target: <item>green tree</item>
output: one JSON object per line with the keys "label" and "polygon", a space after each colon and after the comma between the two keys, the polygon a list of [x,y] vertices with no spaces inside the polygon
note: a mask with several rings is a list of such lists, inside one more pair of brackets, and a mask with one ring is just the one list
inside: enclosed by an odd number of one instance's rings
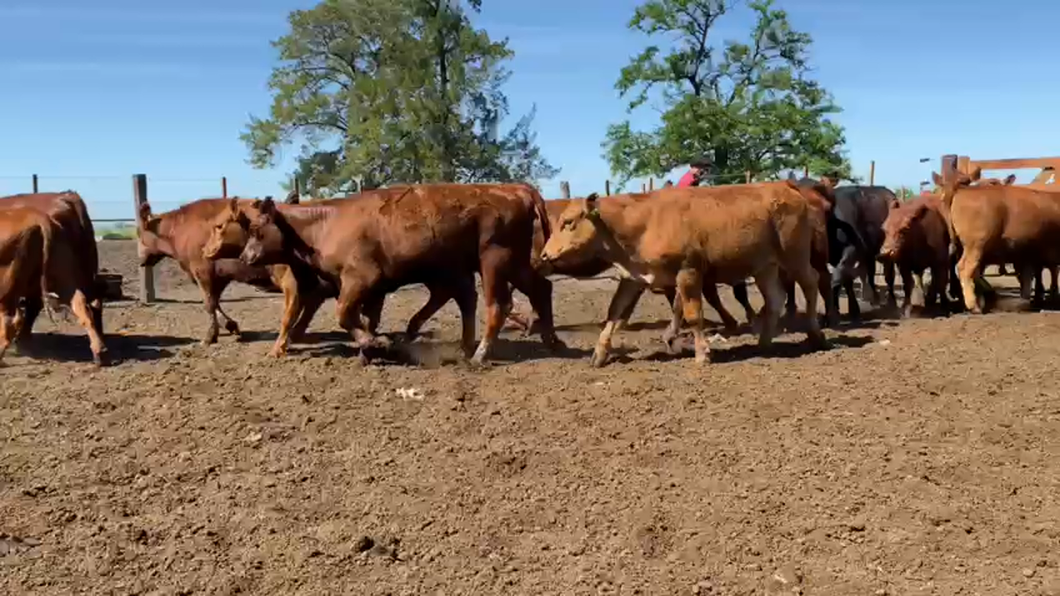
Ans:
{"label": "green tree", "polygon": [[637,176],[661,176],[706,154],[713,157],[717,182],[734,183],[749,170],[756,179],[773,178],[783,170],[809,168],[813,174],[853,179],[844,150],[844,129],[827,117],[840,111],[827,91],[809,77],[808,50],[812,41],[810,35],[792,30],[785,11],[774,9],[772,0],[748,2],[757,20],[748,42],[726,41],[720,50],[711,44],[711,33],[718,19],[732,12],[740,0],[648,0],[636,8],[628,28],[645,34],[676,40],[668,50],[651,44],[623,68],[615,89],[629,99],[629,113],[651,103],[662,113],[659,125],[651,131],[635,131],[628,120],[609,127],[603,147],[612,170],[622,184]]}
{"label": "green tree", "polygon": [[503,65],[513,56],[505,41],[493,41],[486,31],[473,28],[466,12],[481,9],[481,0],[330,0],[324,0],[312,9],[294,11],[289,15],[290,32],[274,42],[280,61],[268,83],[274,98],[267,118],[252,117],[242,137],[250,152],[250,163],[259,169],[274,166],[280,149],[300,143],[299,163],[295,175],[305,190],[330,194],[356,188],[358,179],[364,189],[391,184],[446,181],[535,181],[554,177],[558,171],[541,155],[532,130],[533,110],[504,134],[498,132],[500,122],[510,113],[502,87],[510,75]]}

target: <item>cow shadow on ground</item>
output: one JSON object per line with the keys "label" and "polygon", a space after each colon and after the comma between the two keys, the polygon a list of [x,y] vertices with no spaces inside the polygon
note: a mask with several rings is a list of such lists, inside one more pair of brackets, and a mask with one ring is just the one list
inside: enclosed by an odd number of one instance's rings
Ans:
{"label": "cow shadow on ground", "polygon": [[[432,341],[423,334],[411,341],[406,340],[403,333],[379,334],[390,341],[390,347],[370,347],[366,353],[372,363],[410,366],[433,367],[464,364],[467,360],[458,341]],[[536,337],[512,339],[501,336],[493,344],[489,360],[498,364],[507,364],[557,358],[566,359],[586,358],[592,351],[566,346],[555,351],[549,349]],[[334,341],[323,341],[310,345],[292,344],[289,353],[307,357],[359,358],[362,351],[351,343],[348,336],[342,334]]]}
{"label": "cow shadow on ground", "polygon": [[[190,338],[156,335],[122,335],[106,334],[104,338],[110,365],[116,365],[126,362],[147,362],[161,360],[174,356],[173,348],[194,343],[198,340]],[[28,344],[13,346],[13,351],[16,355],[42,360],[60,362],[91,363],[93,359],[87,336],[75,336],[59,333],[35,333]]]}
{"label": "cow shadow on ground", "polygon": [[[759,357],[770,359],[797,359],[818,352],[840,349],[865,347],[875,341],[872,337],[840,335],[829,338],[830,348],[823,351],[814,347],[804,340],[776,340],[768,347],[761,347],[756,343],[744,344],[732,346],[712,346],[710,354],[710,362],[714,364],[737,362]],[[692,358],[694,354],[691,344],[682,343],[679,349],[672,353],[661,350],[648,355],[643,360],[654,362],[667,362]],[[622,358],[628,359],[628,355]]]}

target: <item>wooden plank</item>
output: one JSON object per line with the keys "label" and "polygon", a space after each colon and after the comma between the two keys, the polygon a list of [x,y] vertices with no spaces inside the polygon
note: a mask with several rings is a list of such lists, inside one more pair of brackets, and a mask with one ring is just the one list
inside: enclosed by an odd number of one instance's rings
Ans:
{"label": "wooden plank", "polygon": [[1044,158],[1024,158],[1002,159],[972,160],[969,162],[972,167],[979,167],[984,170],[1040,168],[1051,167],[1055,169],[1060,168],[1060,157],[1046,157]]}
{"label": "wooden plank", "polygon": [[560,181],[560,187],[561,197],[565,199],[570,199],[570,189],[569,182],[565,181]]}
{"label": "wooden plank", "polygon": [[1044,167],[1039,173],[1031,182],[1030,184],[1039,184],[1044,185],[1048,184],[1049,180],[1052,179],[1056,172],[1054,168],[1050,167]]}
{"label": "wooden plank", "polygon": [[[139,292],[140,303],[149,304],[155,301],[155,288],[153,267],[148,266],[146,267],[140,267],[139,276],[140,285]],[[140,227],[140,222],[139,215],[142,205],[148,202],[147,176],[144,174],[134,174],[133,179],[134,213],[136,214],[137,226]]]}

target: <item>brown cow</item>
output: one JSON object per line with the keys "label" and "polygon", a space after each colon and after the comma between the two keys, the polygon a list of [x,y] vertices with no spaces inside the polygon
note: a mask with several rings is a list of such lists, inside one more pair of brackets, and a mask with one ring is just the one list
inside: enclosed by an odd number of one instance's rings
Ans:
{"label": "brown cow", "polygon": [[981,176],[981,170],[977,167],[970,175],[949,171],[945,177],[933,172],[934,183],[941,188],[942,201],[949,215],[947,222],[951,236],[951,246],[962,253],[957,266],[965,305],[971,313],[982,313],[975,291],[977,281],[987,289],[991,286],[982,276],[982,268],[988,264],[1012,262],[1021,273],[1021,296],[1029,300],[1034,270],[1060,263],[1060,217],[1060,194],[1025,187],[1000,185],[971,186]]}
{"label": "brown cow", "polygon": [[94,362],[101,367],[106,361],[106,349],[101,333],[95,324],[88,298],[95,277],[77,267],[83,262],[77,243],[68,237],[59,223],[41,211],[40,206],[18,206],[10,207],[5,205],[0,211],[0,359],[25,321],[19,310],[19,301],[29,297],[40,296],[46,302],[54,305],[67,304],[88,334]]}
{"label": "brown cow", "polygon": [[[250,264],[276,260],[309,262],[320,275],[338,284],[337,319],[362,349],[362,358],[368,358],[364,349],[382,343],[362,324],[360,313],[366,302],[411,283],[439,283],[452,288],[463,318],[462,346],[469,355],[474,347],[476,295],[473,272],[480,271],[488,312],[486,333],[471,357],[472,363],[483,363],[511,307],[510,283],[526,295],[542,320],[542,336],[547,347],[561,348],[552,320],[551,283],[530,266],[534,217],[540,218],[547,237],[551,233],[543,199],[533,187],[525,184],[431,184],[384,189],[362,193],[357,198],[337,199],[311,209],[280,212],[271,200],[256,202],[248,209],[250,238],[240,257]],[[269,250],[268,235],[282,238],[282,255]]]}
{"label": "brown cow", "polygon": [[[290,260],[289,264],[275,264],[268,267],[290,269],[290,275],[285,275],[281,280],[285,298],[285,306],[277,339],[269,355],[275,357],[285,356],[290,341],[302,335],[324,299],[339,297],[337,284],[320,277],[306,264],[298,260]],[[247,246],[250,221],[239,200],[232,199],[228,210],[211,222],[212,234],[203,249],[204,257],[215,260],[222,254],[239,254]],[[407,340],[413,339],[428,320],[450,300],[456,299],[460,286],[428,279],[426,286],[429,292],[428,302],[410,319],[405,332]],[[386,294],[369,296],[362,309],[370,333],[377,333]],[[298,213],[327,204],[319,202],[304,205],[286,202],[275,207],[282,214],[298,217]],[[283,253],[282,239],[277,234],[263,239],[265,253],[274,255]]]}
{"label": "brown cow", "polygon": [[596,255],[609,261],[624,274],[609,307],[607,323],[600,336],[590,364],[601,367],[606,361],[614,332],[623,326],[629,301],[636,299],[648,287],[676,287],[679,296],[674,305],[675,317],[680,309],[693,328],[697,363],[706,362],[710,350],[702,329],[701,302],[703,283],[734,283],[753,276],[766,304],[759,344],[765,346],[772,343],[784,297],[779,275],[781,267],[797,282],[806,298],[809,342],[822,348],[827,345],[816,317],[817,274],[810,261],[814,236],[813,208],[794,183],[743,185],[720,188],[666,188],[647,196],[617,196],[608,201],[597,201],[595,195],[570,204],[561,217],[561,224],[542,252],[542,260],[558,264],[567,259],[583,260]]}
{"label": "brown cow", "polygon": [[[204,257],[203,248],[212,233],[211,222],[229,208],[229,198],[204,198],[184,205],[175,210],[156,215],[152,214],[148,203],[143,204],[138,214],[138,252],[141,266],[153,266],[166,257],[173,258],[200,288],[210,323],[201,343],[208,345],[216,342],[219,334],[218,313],[224,318],[226,331],[238,336],[240,332],[238,324],[220,308],[220,296],[229,283],[237,281],[261,288],[274,291],[282,287],[281,279],[287,270],[248,266],[236,258],[222,258],[211,260]],[[240,199],[248,203],[250,199]]]}
{"label": "brown cow", "polygon": [[[938,299],[941,310],[945,313],[948,303],[946,292],[950,280],[952,264],[950,257],[950,238],[940,198],[925,195],[904,204],[897,200],[892,201],[889,214],[883,225],[885,237],[880,252],[880,257],[897,265],[903,282],[904,294],[901,310],[903,318],[910,315],[912,306],[911,297],[914,286],[914,274],[925,297],[925,306],[931,308]],[[931,269],[931,288],[925,287],[922,276],[925,269]]]}
{"label": "brown cow", "polygon": [[[562,263],[545,263],[540,256],[546,241],[539,224],[535,223],[534,251],[532,261],[533,266],[544,274],[558,274],[576,278],[587,278],[599,275],[613,266],[604,258],[594,257],[581,261],[566,261]],[[719,315],[723,324],[730,332],[735,330],[738,325],[736,320],[723,304],[714,284],[704,283],[704,297],[708,303]],[[749,303],[746,283],[732,284],[734,296],[744,309],[749,324],[754,322],[755,312]],[[552,227],[558,226],[560,216],[574,199],[553,199],[545,202]],[[654,293],[660,293],[665,295],[669,305],[673,305],[676,294],[675,288],[668,287],[660,289],[650,289]],[[633,301],[625,318],[630,318],[637,301]],[[667,331],[668,336],[676,335],[677,329]],[[598,198],[597,201],[606,201],[610,198]],[[641,196],[639,193],[630,196]]]}
{"label": "brown cow", "polygon": [[[99,261],[94,229],[85,204],[79,194],[71,190],[52,193],[29,193],[0,197],[0,208],[19,207],[32,207],[52,218],[66,238],[75,248],[75,261],[71,262],[71,267],[89,276],[85,292],[96,329],[103,333],[102,299],[104,292],[98,279]],[[25,311],[19,337],[20,344],[30,339],[33,325],[43,306],[43,297],[32,292],[25,297]]]}

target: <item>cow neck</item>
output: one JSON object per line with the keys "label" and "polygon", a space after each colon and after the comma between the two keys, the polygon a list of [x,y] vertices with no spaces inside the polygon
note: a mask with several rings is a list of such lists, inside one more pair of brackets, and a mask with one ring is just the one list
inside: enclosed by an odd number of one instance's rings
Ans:
{"label": "cow neck", "polygon": [[292,206],[285,209],[281,207],[274,222],[282,234],[285,244],[301,259],[315,266],[319,265],[319,247],[326,225],[334,215],[335,209],[330,206]]}
{"label": "cow neck", "polygon": [[623,217],[631,208],[635,209],[639,204],[630,199],[620,199],[616,198],[606,201],[601,201],[598,205],[599,216],[594,222],[595,227],[602,236],[602,244],[604,248],[604,258],[633,276],[638,276],[644,272],[645,267],[633,259],[639,239],[643,234],[645,227],[643,222],[633,226],[628,223],[628,218]]}

